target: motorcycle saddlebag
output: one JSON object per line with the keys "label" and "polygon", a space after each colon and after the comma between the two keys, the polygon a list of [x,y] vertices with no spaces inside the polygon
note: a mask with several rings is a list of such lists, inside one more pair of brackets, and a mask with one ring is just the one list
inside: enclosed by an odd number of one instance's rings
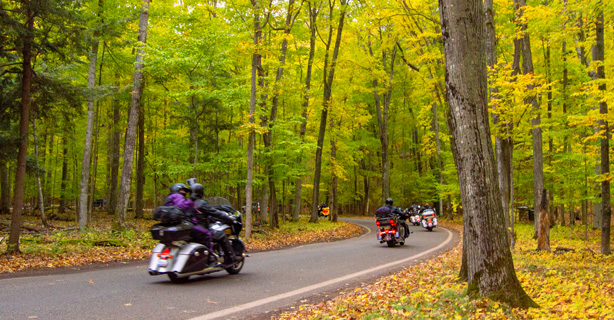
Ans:
{"label": "motorcycle saddlebag", "polygon": [[191,239],[190,235],[190,231],[194,225],[190,223],[185,221],[177,225],[171,226],[166,226],[162,224],[156,224],[150,229],[153,239],[164,243],[168,242],[177,241],[188,241]]}

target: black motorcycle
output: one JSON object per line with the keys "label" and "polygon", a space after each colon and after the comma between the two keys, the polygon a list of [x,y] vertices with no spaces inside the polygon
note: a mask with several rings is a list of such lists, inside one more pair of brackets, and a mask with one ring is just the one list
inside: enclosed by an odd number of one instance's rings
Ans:
{"label": "black motorcycle", "polygon": [[398,215],[394,214],[390,216],[378,218],[376,221],[376,224],[379,229],[377,236],[377,239],[382,243],[386,242],[388,247],[394,247],[398,243],[404,246],[406,238],[410,235],[405,231],[405,229],[401,223],[403,221]]}
{"label": "black motorcycle", "polygon": [[154,213],[154,217],[163,222],[155,225],[150,230],[152,237],[160,242],[153,250],[149,265],[149,275],[167,274],[171,281],[177,283],[185,282],[193,275],[202,275],[225,270],[230,274],[237,274],[242,270],[246,256],[246,248],[239,236],[242,229],[242,214],[231,207],[227,199],[217,197],[206,199],[215,208],[234,216],[238,223],[231,225],[218,221],[212,221],[210,227],[213,231],[224,232],[230,236],[234,236],[230,240],[233,250],[237,256],[243,256],[241,260],[229,267],[223,269],[224,253],[219,244],[214,242],[211,252],[205,245],[191,241],[190,232],[193,224],[186,219],[179,209],[175,210],[170,207],[163,207],[157,211],[166,210],[166,213]]}

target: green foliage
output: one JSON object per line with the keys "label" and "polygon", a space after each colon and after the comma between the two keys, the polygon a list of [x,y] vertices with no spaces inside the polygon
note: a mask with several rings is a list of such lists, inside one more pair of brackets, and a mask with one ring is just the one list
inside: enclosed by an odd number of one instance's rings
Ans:
{"label": "green foliage", "polygon": [[[254,201],[262,201],[269,177],[274,181],[279,205],[290,209],[297,179],[303,177],[303,211],[311,206],[312,177],[322,102],[325,57],[327,36],[339,13],[337,6],[331,15],[325,3],[312,3],[319,10],[311,90],[304,92],[310,43],[308,3],[304,2],[287,37],[279,27],[284,25],[287,6],[277,2],[259,9],[264,37],[260,43],[254,44],[252,3],[245,1],[221,5],[191,1],[151,3],[145,62],[145,87],[142,99],[145,118],[145,204],[154,207],[170,185],[193,176],[206,185],[207,194],[226,196],[237,207],[244,205],[249,130],[255,130]],[[453,208],[460,206],[460,189],[451,148],[451,137],[447,127],[447,109],[439,18],[436,1],[390,2],[373,0],[363,3],[349,3],[340,50],[324,147],[320,198],[328,198],[333,174],[338,178],[338,205],[358,207],[381,203],[382,178],[381,147],[375,103],[375,92],[383,99],[388,84],[392,85],[388,126],[391,192],[399,206],[449,198]],[[597,121],[604,118],[594,108],[600,100],[611,101],[611,92],[601,93],[591,76],[596,64],[591,62],[590,49],[594,42],[594,24],[596,0],[568,1],[528,1],[523,18],[532,41],[534,74],[514,75],[511,69],[514,49],[513,40],[524,34],[516,28],[513,0],[498,0],[494,2],[498,65],[489,74],[492,86],[498,89],[490,113],[499,117],[499,125],[492,125],[492,135],[513,139],[514,192],[516,204],[532,206],[533,191],[531,118],[535,115],[524,99],[537,94],[544,135],[544,170],[546,186],[553,194],[552,205],[578,206],[580,201],[599,202],[592,186],[606,177],[593,172],[599,156],[598,141],[602,134],[594,130]],[[45,199],[56,200],[63,196],[76,200],[85,132],[85,102],[92,97],[96,100],[97,123],[94,135],[96,172],[92,172],[93,198],[109,198],[111,189],[112,153],[121,154],[131,92],[140,5],[124,0],[73,2],[48,0],[36,2],[36,16],[33,109],[39,135],[39,164]],[[20,3],[4,1],[0,10],[0,159],[9,160],[12,172],[20,101],[20,49],[24,36],[24,9]],[[249,124],[251,57],[254,52],[261,54],[262,66],[257,78],[257,105],[254,126]],[[96,89],[87,90],[88,53],[97,38],[99,42]],[[611,58],[614,46],[611,28],[606,28],[606,87],[613,87]],[[283,77],[276,83],[282,41],[288,40]],[[270,117],[273,96],[279,99],[276,122],[263,127],[261,119]],[[27,182],[26,199],[38,197],[32,175]],[[61,189],[64,148],[67,152],[66,188]],[[606,21],[610,21],[614,10],[609,3],[602,2]],[[263,134],[272,133],[272,147],[264,148]],[[118,150],[112,150],[113,132],[120,132]],[[395,51],[394,73],[391,80],[388,60]],[[306,119],[306,136],[301,138],[300,127]],[[304,95],[308,94],[306,115],[303,119]],[[335,140],[336,158],[331,157],[331,143]],[[119,121],[113,118],[113,109],[119,110]],[[511,130],[501,125],[511,121]]]}

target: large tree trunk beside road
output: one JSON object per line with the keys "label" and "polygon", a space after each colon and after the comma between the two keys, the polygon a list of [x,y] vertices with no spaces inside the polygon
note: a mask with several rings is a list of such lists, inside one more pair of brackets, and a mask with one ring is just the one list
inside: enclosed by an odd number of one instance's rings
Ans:
{"label": "large tree trunk beside road", "polygon": [[463,250],[466,254],[468,293],[505,302],[514,307],[532,307],[537,306],[525,292],[517,279],[509,246],[493,152],[489,122],[487,98],[487,72],[484,45],[484,20],[482,0],[439,0],[444,50],[446,65],[446,86],[450,110],[450,129],[456,145],[455,153],[464,214],[464,243]]}

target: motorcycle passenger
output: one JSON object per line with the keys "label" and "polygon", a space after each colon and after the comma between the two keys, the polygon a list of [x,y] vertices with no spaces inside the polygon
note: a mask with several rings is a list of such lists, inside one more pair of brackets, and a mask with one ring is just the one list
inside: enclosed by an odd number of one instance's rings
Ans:
{"label": "motorcycle passenger", "polygon": [[184,212],[192,208],[193,204],[192,200],[185,198],[186,193],[190,191],[190,190],[185,184],[181,183],[176,183],[171,186],[170,190],[170,194],[167,196],[165,206],[175,206],[180,208]]}
{"label": "motorcycle passenger", "polygon": [[223,268],[227,268],[240,261],[244,257],[237,257],[235,254],[229,239],[225,233],[220,231],[211,231],[209,228],[209,217],[215,218],[223,222],[231,225],[238,222],[233,217],[223,212],[216,209],[210,205],[206,201],[201,199],[204,195],[204,188],[201,184],[193,183],[191,197],[194,202],[194,219],[196,219],[197,223],[193,229],[194,236],[204,240],[205,234],[208,234],[209,238],[218,243],[221,247],[224,253],[224,263],[220,266]]}

